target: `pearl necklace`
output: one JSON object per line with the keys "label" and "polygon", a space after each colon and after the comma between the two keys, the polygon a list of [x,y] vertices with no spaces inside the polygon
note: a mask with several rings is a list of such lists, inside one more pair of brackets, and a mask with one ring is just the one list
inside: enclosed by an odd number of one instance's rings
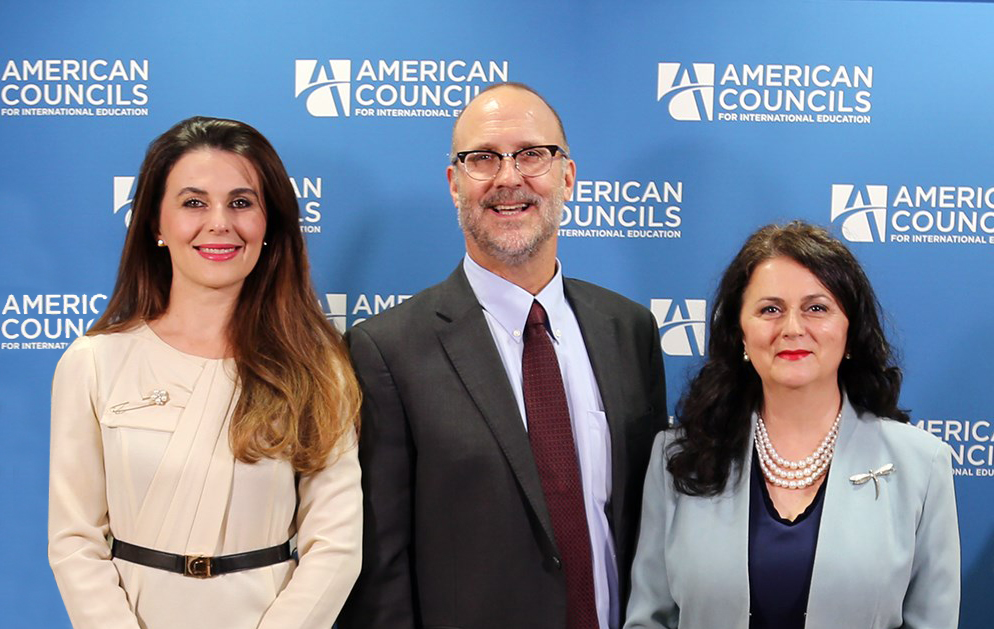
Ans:
{"label": "pearl necklace", "polygon": [[831,428],[815,451],[804,459],[797,461],[787,461],[777,453],[770,439],[762,415],[757,413],[758,418],[754,441],[761,469],[765,478],[772,484],[787,489],[803,489],[815,483],[826,471],[833,457],[842,413],[841,408]]}

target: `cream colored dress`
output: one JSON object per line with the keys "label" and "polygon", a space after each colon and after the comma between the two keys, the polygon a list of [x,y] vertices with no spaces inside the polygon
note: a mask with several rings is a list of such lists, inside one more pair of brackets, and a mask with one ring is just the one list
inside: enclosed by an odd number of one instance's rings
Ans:
{"label": "cream colored dress", "polygon": [[[49,526],[49,561],[75,629],[330,628],[359,573],[362,520],[360,474],[354,438],[339,448],[325,470],[297,479],[289,462],[264,459],[253,465],[234,460],[227,435],[235,398],[234,362],[187,355],[162,342],[146,324],[129,332],[78,338],[58,363],[53,384]],[[275,546],[296,534],[299,560],[207,579],[196,579],[111,558],[108,536],[153,549],[187,555],[227,555]],[[166,405],[136,408],[154,388],[168,392]]]}

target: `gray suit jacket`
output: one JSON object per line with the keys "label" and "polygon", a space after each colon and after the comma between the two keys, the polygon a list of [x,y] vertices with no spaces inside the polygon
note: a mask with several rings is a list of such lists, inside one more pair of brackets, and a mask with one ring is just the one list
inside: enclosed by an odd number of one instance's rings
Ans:
{"label": "gray suit jacket", "polygon": [[[522,418],[488,324],[460,265],[448,279],[354,328],[349,335],[350,349],[364,395],[360,450],[364,496],[363,571],[338,624],[343,629],[405,629],[427,627],[474,629],[546,629],[565,626],[566,589],[546,503]],[[668,423],[658,327],[647,308],[589,283],[566,279],[565,294],[576,315],[599,388],[610,432],[612,495],[607,510],[616,549],[622,604],[626,599],[644,478],[654,435]]]}
{"label": "gray suit jacket", "polygon": [[[960,591],[960,554],[950,448],[939,439],[913,426],[856,412],[845,400],[836,451],[828,476],[807,610],[806,629],[954,629],[957,625]],[[642,522],[632,576],[633,586],[625,628],[748,629],[750,604],[748,563],[749,482],[752,458],[746,455],[743,473],[732,477],[724,493],[712,498],[692,497],[676,492],[665,466],[664,450],[674,435],[667,433],[656,438],[645,486]],[[854,486],[849,477],[887,464],[894,463],[895,473],[880,478],[880,496],[876,499],[873,481]]]}

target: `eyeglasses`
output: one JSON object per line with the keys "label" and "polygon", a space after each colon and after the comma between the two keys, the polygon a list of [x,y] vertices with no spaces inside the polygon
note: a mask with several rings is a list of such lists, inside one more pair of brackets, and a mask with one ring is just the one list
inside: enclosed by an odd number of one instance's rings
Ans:
{"label": "eyeglasses", "polygon": [[477,150],[457,152],[451,163],[460,162],[465,172],[470,178],[480,181],[487,181],[495,178],[499,172],[504,158],[511,158],[518,172],[525,177],[537,177],[545,174],[550,171],[553,160],[558,154],[562,157],[568,159],[567,153],[560,147],[556,145],[542,145],[523,148],[511,153],[502,153],[491,150]]}

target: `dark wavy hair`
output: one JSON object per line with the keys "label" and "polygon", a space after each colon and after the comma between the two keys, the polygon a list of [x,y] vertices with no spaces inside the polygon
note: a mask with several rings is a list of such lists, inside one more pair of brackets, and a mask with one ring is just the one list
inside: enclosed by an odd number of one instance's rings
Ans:
{"label": "dark wavy hair", "polygon": [[893,351],[882,330],[880,307],[869,281],[858,262],[849,250],[823,228],[796,221],[784,226],[772,225],[761,228],[750,236],[724,273],[713,302],[707,359],[678,403],[676,414],[681,430],[668,451],[668,467],[678,491],[688,495],[712,496],[724,491],[734,464],[740,469],[748,450],[751,416],[762,404],[762,383],[754,368],[743,360],[743,334],[740,324],[743,294],[756,267],[770,258],[785,256],[804,266],[830,291],[849,321],[846,347],[850,357],[841,363],[838,374],[839,385],[855,409],[903,422],[909,421],[908,413],[897,407],[902,377],[900,369],[895,366]]}
{"label": "dark wavy hair", "polygon": [[341,334],[324,318],[311,285],[309,264],[299,225],[299,206],[289,176],[275,149],[259,131],[240,121],[194,116],[176,124],[150,144],[139,173],[129,229],[125,241],[114,291],[102,316],[87,333],[91,335],[120,332],[160,317],[168,308],[173,270],[168,248],[156,247],[161,204],[168,175],[181,157],[194,150],[215,149],[243,156],[253,165],[259,177],[266,216],[266,243],[256,264],[243,283],[227,330],[237,367],[240,393],[231,424],[229,437],[235,457],[250,464],[264,457],[288,459],[297,471],[308,474],[324,467],[339,441],[352,439],[358,426],[359,390]]}

